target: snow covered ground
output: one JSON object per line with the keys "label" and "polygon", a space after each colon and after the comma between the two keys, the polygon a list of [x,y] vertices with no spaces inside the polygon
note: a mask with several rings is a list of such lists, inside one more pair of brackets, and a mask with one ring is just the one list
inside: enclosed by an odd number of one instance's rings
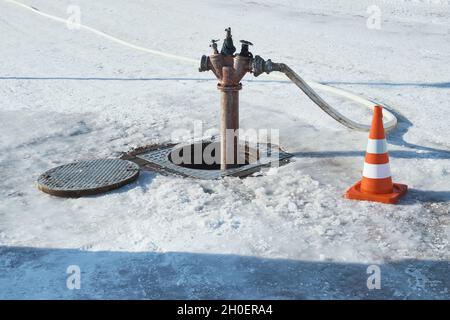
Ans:
{"label": "snow covered ground", "polygon": [[[56,198],[37,191],[35,182],[39,174],[52,167],[77,160],[117,156],[133,147],[169,140],[174,129],[192,129],[193,121],[202,120],[205,128],[218,128],[219,97],[212,74],[197,72],[198,65],[136,51],[83,30],[73,30],[5,0],[0,2],[0,298],[230,298],[293,299],[450,298],[450,1],[339,1],[257,0],[253,1],[73,0],[20,0],[44,12],[66,19],[69,4],[81,8],[81,23],[144,47],[196,59],[209,52],[209,40],[223,37],[223,29],[231,25],[235,41],[242,39],[253,41],[252,53],[285,63],[305,77],[381,101],[394,109],[400,125],[387,136],[394,181],[409,184],[410,193],[396,206],[345,200],[342,193],[360,178],[367,134],[348,130],[327,116],[288,82],[247,75],[241,95],[241,126],[245,128],[279,128],[281,146],[296,156],[290,164],[245,179],[227,178],[216,181],[203,181],[143,172],[137,182],[108,194],[76,199]],[[370,123],[370,112],[339,97],[324,95],[340,111],[359,122]],[[381,267],[381,290],[367,290],[367,266],[374,264]],[[78,265],[81,270],[81,290],[66,289],[67,266]],[[377,5],[381,14],[381,29],[367,29],[368,6]]]}

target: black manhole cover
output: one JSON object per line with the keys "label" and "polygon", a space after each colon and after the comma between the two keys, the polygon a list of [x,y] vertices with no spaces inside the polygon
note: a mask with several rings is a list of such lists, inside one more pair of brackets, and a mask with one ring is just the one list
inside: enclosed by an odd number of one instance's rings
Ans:
{"label": "black manhole cover", "polygon": [[72,163],[53,168],[42,174],[37,180],[38,188],[42,191],[52,195],[66,197],[77,197],[96,194],[116,189],[137,179],[139,175],[139,166],[132,162],[126,160],[116,159],[99,159],[97,160],[91,160]]}

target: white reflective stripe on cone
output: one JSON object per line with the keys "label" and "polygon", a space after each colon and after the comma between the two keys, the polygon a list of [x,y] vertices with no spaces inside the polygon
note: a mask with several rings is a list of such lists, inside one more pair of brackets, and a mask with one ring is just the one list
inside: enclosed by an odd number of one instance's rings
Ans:
{"label": "white reflective stripe on cone", "polygon": [[371,164],[364,162],[363,176],[367,178],[377,179],[381,179],[386,178],[391,176],[390,167],[389,163],[383,164]]}
{"label": "white reflective stripe on cone", "polygon": [[386,139],[370,139],[369,137],[366,151],[367,153],[376,154],[382,154],[387,153],[387,148]]}

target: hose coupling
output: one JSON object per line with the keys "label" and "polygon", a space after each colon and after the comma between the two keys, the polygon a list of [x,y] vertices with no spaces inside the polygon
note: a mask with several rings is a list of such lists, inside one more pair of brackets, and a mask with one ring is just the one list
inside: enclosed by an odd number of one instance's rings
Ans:
{"label": "hose coupling", "polygon": [[255,77],[256,77],[265,72],[268,74],[274,71],[282,71],[283,67],[283,64],[279,63],[272,62],[269,58],[266,62],[261,56],[257,55],[253,58],[252,63],[252,71]]}

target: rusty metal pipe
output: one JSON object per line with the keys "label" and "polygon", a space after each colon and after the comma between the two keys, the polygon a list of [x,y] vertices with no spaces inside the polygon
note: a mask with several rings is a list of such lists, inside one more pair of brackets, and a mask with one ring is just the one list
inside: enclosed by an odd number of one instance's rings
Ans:
{"label": "rusty metal pipe", "polygon": [[241,158],[239,152],[239,91],[242,87],[241,80],[247,73],[252,71],[252,56],[247,47],[252,44],[247,41],[241,41],[242,45],[241,52],[236,55],[234,53],[236,49],[233,44],[231,33],[231,28],[226,28],[226,35],[221,52],[218,54],[217,45],[217,40],[212,40],[210,45],[213,49],[213,53],[208,56],[202,56],[199,71],[212,71],[219,80],[218,88],[221,92],[221,119],[220,123],[221,141],[221,149],[220,164],[221,170],[225,170],[233,166],[240,164]]}
{"label": "rusty metal pipe", "polygon": [[237,164],[238,146],[239,136],[238,138],[239,120],[239,92],[236,90],[223,90],[221,93],[221,149],[220,166],[221,170],[225,170],[234,165]]}

